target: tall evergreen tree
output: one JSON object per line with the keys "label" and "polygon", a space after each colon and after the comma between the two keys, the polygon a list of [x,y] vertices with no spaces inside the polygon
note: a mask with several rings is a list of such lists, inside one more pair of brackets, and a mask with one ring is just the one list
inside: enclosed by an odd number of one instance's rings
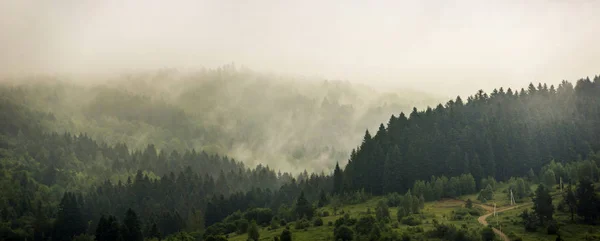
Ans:
{"label": "tall evergreen tree", "polygon": [[53,240],[64,241],[70,241],[73,237],[77,236],[86,232],[87,226],[82,216],[80,208],[77,202],[75,194],[66,192],[63,197],[60,203],[56,221],[55,220],[53,235]]}
{"label": "tall evergreen tree", "polygon": [[133,241],[143,241],[143,236],[141,230],[141,226],[136,213],[130,208],[131,209],[128,209],[123,220],[122,235],[122,236],[124,240]]}
{"label": "tall evergreen tree", "polygon": [[548,221],[553,219],[554,207],[552,203],[552,198],[549,193],[549,190],[543,185],[539,185],[535,192],[535,196],[533,199],[534,206],[533,208],[535,213],[539,219],[541,225],[544,225],[544,221]]}
{"label": "tall evergreen tree", "polygon": [[577,214],[582,217],[583,217],[585,222],[590,224],[594,223],[599,216],[600,201],[594,189],[592,182],[586,179],[581,180],[577,188],[577,195],[576,193],[577,201]]}

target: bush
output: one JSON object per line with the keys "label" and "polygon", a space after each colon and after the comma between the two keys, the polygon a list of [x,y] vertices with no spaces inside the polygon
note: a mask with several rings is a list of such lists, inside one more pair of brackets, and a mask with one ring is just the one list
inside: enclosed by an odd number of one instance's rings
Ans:
{"label": "bush", "polygon": [[248,239],[251,240],[258,241],[260,237],[260,235],[259,230],[255,221],[254,222],[253,220],[248,229]]}
{"label": "bush", "polygon": [[327,211],[323,211],[321,216],[323,217],[327,217],[331,214]]}
{"label": "bush", "polygon": [[322,226],[323,226],[323,222],[322,218],[315,218],[315,220],[313,222],[313,226],[317,227]]}
{"label": "bush", "polygon": [[217,236],[210,235],[212,236],[208,236],[205,240],[206,241],[227,241],[227,238],[221,235],[215,235]]}
{"label": "bush", "polygon": [[245,219],[235,220],[236,230],[237,228],[236,232],[237,234],[241,234],[246,233],[248,228],[249,224],[248,220]]}
{"label": "bush", "polygon": [[348,227],[344,225],[343,225],[335,229],[334,230],[334,236],[335,240],[349,241],[353,240],[354,236],[354,232]]}
{"label": "bush", "polygon": [[269,225],[273,217],[273,214],[271,209],[265,208],[255,208],[249,210],[244,213],[244,218],[250,221],[254,220],[256,221],[258,225],[266,226]]}
{"label": "bush", "polygon": [[292,239],[292,235],[290,230],[286,228],[286,229],[283,230],[280,236],[280,241],[291,241]]}
{"label": "bush", "polygon": [[481,232],[481,236],[484,241],[493,241],[495,236],[495,234],[491,227],[485,227]]}
{"label": "bush", "polygon": [[370,216],[364,216],[359,219],[355,227],[357,234],[362,235],[368,235],[373,229],[377,222],[375,218],[373,216],[369,215]]}
{"label": "bush", "polygon": [[278,224],[280,224],[278,219],[277,217],[273,217],[272,221],[271,219],[270,228],[271,230],[275,230],[275,229],[279,228],[280,225]]}
{"label": "bush", "polygon": [[296,230],[306,229],[306,228],[310,227],[310,222],[305,218],[302,219],[295,222],[295,226],[294,226]]}
{"label": "bush", "polygon": [[331,221],[329,221],[328,224],[328,226],[333,226],[333,222]]}
{"label": "bush", "polygon": [[396,206],[400,205],[401,201],[401,195],[395,192],[394,193],[388,194],[386,198],[387,201],[387,205],[392,207],[396,207]]}
{"label": "bush", "polygon": [[554,235],[558,233],[559,227],[557,222],[555,221],[551,221],[548,225],[547,230],[547,234]]}
{"label": "bush", "polygon": [[421,219],[417,216],[416,215],[412,215],[410,216],[404,217],[401,222],[406,225],[411,226],[417,226],[421,224],[423,224],[422,223]]}

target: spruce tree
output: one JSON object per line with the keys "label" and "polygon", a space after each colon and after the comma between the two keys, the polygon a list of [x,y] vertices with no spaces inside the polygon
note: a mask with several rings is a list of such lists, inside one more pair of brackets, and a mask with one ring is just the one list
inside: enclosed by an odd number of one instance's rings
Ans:
{"label": "spruce tree", "polygon": [[56,221],[55,220],[53,235],[53,240],[64,241],[70,241],[74,237],[79,235],[85,233],[87,226],[83,218],[78,204],[76,200],[76,196],[72,193],[66,192],[63,197],[60,203]]}
{"label": "spruce tree", "polygon": [[586,179],[580,181],[577,191],[576,198],[577,196],[577,214],[582,217],[583,217],[585,222],[589,224],[593,224],[598,217],[599,213],[598,207],[600,206],[600,201],[594,189],[592,182]]}
{"label": "spruce tree", "polygon": [[535,192],[535,196],[533,199],[534,206],[533,208],[536,215],[539,219],[541,225],[544,225],[544,221],[548,221],[553,219],[554,207],[552,203],[552,198],[549,193],[549,190],[543,185],[539,185]]}
{"label": "spruce tree", "polygon": [[122,236],[124,240],[133,241],[143,241],[143,236],[141,230],[141,226],[136,213],[130,208],[127,211],[123,220],[122,235]]}

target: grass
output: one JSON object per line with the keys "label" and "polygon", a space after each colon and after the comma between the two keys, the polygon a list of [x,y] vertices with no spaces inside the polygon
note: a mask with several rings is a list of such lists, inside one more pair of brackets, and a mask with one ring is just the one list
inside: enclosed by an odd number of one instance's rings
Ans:
{"label": "grass", "polygon": [[[333,223],[347,213],[353,218],[359,218],[370,211],[373,215],[378,202],[386,199],[382,197],[374,197],[363,203],[343,206],[334,216],[332,206],[320,208],[318,212],[327,211],[332,215],[326,217],[322,217],[324,225],[319,227],[310,227],[304,230],[295,230],[293,222],[288,224],[292,233],[293,241],[310,241],[333,240],[333,226],[328,226],[329,222]],[[478,216],[468,216],[463,220],[451,220],[452,212],[465,205],[463,201],[470,199],[476,204],[481,203],[476,200],[477,194],[461,196],[457,199],[449,199],[426,203],[422,213],[422,224],[418,226],[425,231],[433,229],[433,220],[443,223],[452,224],[458,227],[463,227],[476,230],[483,228],[477,221]],[[524,240],[555,240],[556,235],[548,235],[545,228],[539,228],[537,232],[526,232],[519,216],[524,209],[533,207],[529,205],[524,205],[514,209],[498,213],[498,217],[491,216],[486,220],[492,225],[499,228],[510,237],[520,237]],[[573,223],[570,220],[570,214],[557,211],[554,216],[560,227],[559,233],[564,240],[600,240],[600,227],[596,226]],[[498,208],[510,205],[506,190],[509,186],[505,184],[499,184],[493,200],[485,204],[492,206],[495,201]],[[260,240],[271,240],[280,235],[285,227],[272,230],[266,228],[260,228]],[[391,229],[401,234],[407,232],[414,233],[414,228],[401,224],[396,228]],[[247,241],[247,235],[229,234],[229,240],[236,241]],[[397,208],[393,207],[389,210],[391,221],[395,223]],[[555,206],[561,199],[555,186],[553,194]],[[532,201],[529,197],[520,202],[526,204]],[[535,190],[536,185],[532,185],[531,190]]]}
{"label": "grass", "polygon": [[[340,209],[337,214],[326,217],[323,217],[324,225],[320,227],[314,227],[312,226],[305,230],[296,230],[293,223],[288,224],[292,233],[292,239],[296,241],[310,241],[333,240],[333,231],[334,227],[328,225],[329,222],[334,223],[337,219],[342,217],[347,213],[353,218],[359,218],[367,213],[369,209],[373,215],[377,204],[381,200],[385,199],[382,197],[374,197],[364,203],[352,205],[347,205]],[[482,227],[477,221],[477,216],[468,217],[464,220],[450,220],[451,215],[454,210],[463,206],[463,201],[449,199],[440,201],[426,203],[424,209],[422,210],[423,222],[419,227],[423,228],[425,231],[433,229],[433,220],[435,219],[440,222],[453,224],[459,227],[464,226],[471,229],[478,229]],[[266,227],[260,229],[260,240],[273,240],[275,236],[279,236],[285,227],[281,227],[274,230],[270,230]],[[247,241],[247,234],[238,235],[236,234],[229,234],[229,240],[234,241]],[[411,232],[409,226],[400,224],[397,228],[391,228],[399,233]],[[395,223],[397,208],[394,207],[390,209],[390,217]],[[319,209],[319,212],[326,211],[333,214],[333,208],[329,206]]]}

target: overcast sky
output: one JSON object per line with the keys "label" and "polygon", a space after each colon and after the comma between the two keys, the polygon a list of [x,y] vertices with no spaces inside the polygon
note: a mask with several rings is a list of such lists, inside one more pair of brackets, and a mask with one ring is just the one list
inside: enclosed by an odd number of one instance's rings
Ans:
{"label": "overcast sky", "polygon": [[395,1],[309,0],[288,1],[280,0],[193,0],[188,1],[140,0],[1,0],[0,5],[0,74],[48,73],[102,73],[138,69],[149,69],[165,67],[186,68],[213,67],[233,62],[256,70],[363,82],[376,81],[376,85],[389,85],[430,90],[438,92],[488,90],[496,86],[522,86],[531,81],[544,81],[554,83],[600,73],[600,1],[586,0],[513,0],[493,1],[473,0],[463,1],[435,0]]}

